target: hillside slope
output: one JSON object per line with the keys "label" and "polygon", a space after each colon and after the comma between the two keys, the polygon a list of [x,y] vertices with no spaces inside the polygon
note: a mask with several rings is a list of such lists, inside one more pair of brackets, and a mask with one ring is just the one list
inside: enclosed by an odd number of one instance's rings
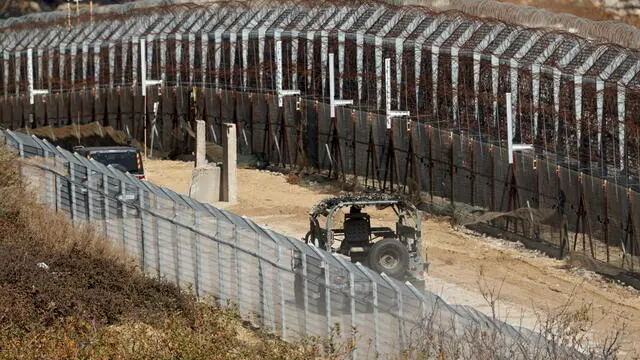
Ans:
{"label": "hillside slope", "polygon": [[54,213],[31,202],[31,197],[21,182],[17,162],[12,154],[0,149],[0,259],[0,359],[203,359],[305,359],[314,357],[316,347],[287,343],[274,337],[253,330],[241,321],[233,309],[221,309],[187,295],[171,284],[146,277],[108,245],[106,241],[89,228],[79,230],[72,227],[64,215]]}

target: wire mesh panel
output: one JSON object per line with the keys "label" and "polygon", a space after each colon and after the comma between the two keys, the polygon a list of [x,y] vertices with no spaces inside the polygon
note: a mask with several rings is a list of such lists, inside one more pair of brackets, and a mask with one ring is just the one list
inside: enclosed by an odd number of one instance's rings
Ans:
{"label": "wire mesh panel", "polygon": [[234,224],[227,222],[220,222],[220,230],[217,237],[225,243],[218,242],[217,246],[217,250],[220,281],[220,299],[224,305],[228,302],[237,304],[239,299],[238,297],[240,288],[237,269],[238,263],[237,254],[233,246],[236,240],[236,233]]}

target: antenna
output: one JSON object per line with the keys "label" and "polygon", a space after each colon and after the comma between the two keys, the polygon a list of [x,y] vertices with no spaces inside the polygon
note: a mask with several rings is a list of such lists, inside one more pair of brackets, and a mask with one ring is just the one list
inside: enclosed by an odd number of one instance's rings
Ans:
{"label": "antenna", "polygon": [[534,150],[533,144],[513,144],[513,130],[512,107],[512,94],[509,92],[505,94],[506,101],[507,121],[507,130],[508,152],[508,158],[509,164],[513,164],[514,157],[513,154],[516,151],[530,151]]}

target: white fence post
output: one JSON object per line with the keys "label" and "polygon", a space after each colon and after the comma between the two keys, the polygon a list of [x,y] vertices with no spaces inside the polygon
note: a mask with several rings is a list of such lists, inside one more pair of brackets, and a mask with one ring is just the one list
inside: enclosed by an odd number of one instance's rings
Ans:
{"label": "white fence post", "polygon": [[242,272],[240,262],[238,230],[236,225],[234,223],[233,228],[234,250],[235,263],[236,267],[236,279],[237,287],[236,287],[238,303],[238,308],[240,315],[245,315],[244,310],[245,308],[243,303],[242,288]]}
{"label": "white fence post", "polygon": [[331,336],[332,327],[331,312],[331,293],[330,288],[331,284],[330,277],[330,268],[327,260],[325,256],[317,247],[311,246],[311,249],[320,257],[322,262],[321,267],[324,273],[325,303],[325,308],[327,319],[327,337]]}
{"label": "white fence post", "polygon": [[140,258],[140,268],[143,273],[146,273],[146,260],[145,256],[146,246],[145,215],[143,211],[146,207],[144,195],[145,193],[140,186],[138,191],[139,205],[139,209],[138,209],[140,220],[140,234],[141,240],[140,249],[141,253]]}
{"label": "white fence post", "polygon": [[372,286],[373,300],[373,323],[374,337],[373,341],[376,354],[380,354],[379,333],[379,319],[378,298],[377,283],[374,279],[369,272],[370,270],[364,267],[361,263],[357,262],[356,265],[367,277],[371,282]]}
{"label": "white fence post", "polygon": [[87,202],[88,202],[86,218],[87,222],[91,223],[93,219],[93,209],[94,211],[93,204],[93,194],[91,188],[92,180],[93,178],[91,173],[91,169],[88,167],[84,167],[86,171],[87,175],[86,177],[87,181],[86,180]]}
{"label": "white fence post", "polygon": [[404,316],[403,302],[402,293],[400,289],[387,274],[383,273],[382,272],[381,276],[390,286],[396,293],[397,309],[397,314],[399,326],[399,338],[400,344],[399,348],[403,349],[406,343],[405,332],[405,324],[403,314]]}
{"label": "white fence post", "polygon": [[287,335],[286,310],[285,312],[284,286],[282,274],[284,270],[283,271],[282,256],[282,247],[278,242],[277,247],[277,255],[278,273],[277,277],[280,299],[281,328],[282,330],[281,335],[282,339],[286,341],[288,336]]}
{"label": "white fence post", "polygon": [[[223,260],[221,256],[221,251],[222,247],[219,241],[217,241],[217,256],[219,284],[219,306],[225,306],[226,301],[225,286],[224,265]],[[218,240],[221,236],[220,227],[221,219],[217,219],[216,223],[217,225],[216,234],[215,236]]]}
{"label": "white fence post", "polygon": [[[356,317],[357,309],[356,311],[355,292],[355,279],[353,271],[349,267],[353,265],[348,262],[343,258],[339,256],[334,256],[344,267],[347,270],[349,278],[349,285],[350,307],[350,323],[351,329],[356,328]],[[354,347],[352,354],[352,359],[355,360],[357,356],[358,347]]]}
{"label": "white fence post", "polygon": [[[159,218],[154,216],[154,221],[155,225],[154,228],[154,232],[156,248],[156,265],[157,269],[156,270],[158,278],[162,278],[161,264],[160,245],[160,231]],[[156,213],[160,214],[160,203],[156,197],[155,205],[155,209]]]}
{"label": "white fence post", "polygon": [[109,200],[108,177],[109,176],[105,173],[102,174],[103,179],[103,183],[104,201],[105,214],[104,219],[104,226],[105,236],[109,237],[109,219],[110,215]]}
{"label": "white fence post", "polygon": [[127,211],[126,204],[123,200],[126,193],[126,186],[123,180],[119,179],[120,195],[121,197],[118,201],[120,205],[121,211],[121,215],[122,237],[122,249],[126,255],[127,253],[126,246],[127,232],[126,225]]}
{"label": "white fence post", "polygon": [[192,209],[194,216],[194,226],[196,230],[193,241],[192,246],[192,253],[194,257],[194,282],[195,292],[196,296],[201,297],[200,284],[200,237],[199,233],[200,229],[200,212]]}
{"label": "white fence post", "polygon": [[[260,308],[260,326],[263,327],[266,325],[265,318],[265,305],[266,297],[264,279],[264,269],[262,259],[259,255],[257,258],[258,262],[258,276],[259,280],[258,284],[259,286]],[[256,240],[256,244],[257,254],[262,254],[262,238],[260,233],[257,233]]]}
{"label": "white fence post", "polygon": [[[69,182],[70,186],[68,187],[70,191],[69,197],[70,201],[70,209],[72,224],[75,225],[77,220],[76,205],[76,187],[74,183],[75,179],[75,173],[74,164],[68,160],[68,164]],[[24,157],[22,149],[21,151],[21,156]]]}

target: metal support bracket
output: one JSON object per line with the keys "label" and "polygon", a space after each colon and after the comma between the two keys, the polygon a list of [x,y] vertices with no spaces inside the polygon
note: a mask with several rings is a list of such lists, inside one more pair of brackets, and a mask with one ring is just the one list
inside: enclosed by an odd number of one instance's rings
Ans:
{"label": "metal support bracket", "polygon": [[276,88],[278,100],[278,106],[283,108],[284,102],[284,97],[289,96],[298,96],[301,94],[300,90],[283,89],[283,79],[282,56],[282,43],[280,39],[275,42],[275,51],[276,73]]}
{"label": "metal support bracket", "polygon": [[329,90],[330,112],[330,117],[335,119],[336,113],[336,107],[339,106],[353,105],[353,100],[335,99],[335,82],[334,59],[334,54],[330,53],[328,58],[329,66]]}
{"label": "metal support bracket", "polygon": [[410,112],[408,111],[391,110],[391,67],[390,58],[385,58],[385,92],[386,120],[386,128],[391,130],[392,126],[392,119],[400,117],[406,117],[410,116]]}

